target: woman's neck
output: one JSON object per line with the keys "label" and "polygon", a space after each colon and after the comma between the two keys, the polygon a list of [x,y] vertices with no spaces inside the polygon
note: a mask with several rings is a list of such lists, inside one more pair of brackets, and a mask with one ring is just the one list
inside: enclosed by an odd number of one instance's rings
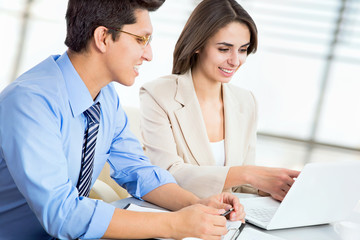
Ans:
{"label": "woman's neck", "polygon": [[199,101],[207,101],[205,102],[212,101],[221,101],[222,103],[222,86],[220,82],[212,81],[207,78],[202,74],[194,68],[194,71],[192,71],[192,77],[195,91]]}

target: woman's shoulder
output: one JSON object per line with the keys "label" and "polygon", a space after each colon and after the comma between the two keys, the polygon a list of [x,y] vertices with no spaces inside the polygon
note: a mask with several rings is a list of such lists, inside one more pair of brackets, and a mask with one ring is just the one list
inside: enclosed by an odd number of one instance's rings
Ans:
{"label": "woman's shoulder", "polygon": [[224,96],[231,102],[232,102],[232,106],[235,107],[236,106],[240,108],[242,112],[247,112],[250,114],[255,113],[256,115],[257,111],[257,102],[255,97],[252,92],[248,90],[231,84],[227,84],[225,88],[226,89],[225,94],[228,96]]}
{"label": "woman's shoulder", "polygon": [[171,74],[173,75],[168,75],[160,77],[154,80],[148,82],[143,85],[140,90],[140,94],[148,94],[152,96],[153,98],[158,99],[168,100],[169,99],[173,99],[176,94],[178,89],[179,79],[183,75]]}
{"label": "woman's shoulder", "polygon": [[232,84],[229,83],[225,85],[227,90],[226,92],[234,98],[239,100],[240,101],[248,100],[250,101],[254,101],[254,97],[253,93],[249,90],[242,88]]}
{"label": "woman's shoulder", "polygon": [[177,75],[173,74],[174,75],[170,75],[164,76],[146,83],[140,88],[140,99],[143,104],[150,104],[154,102],[154,101],[160,106],[164,109],[175,109],[179,107],[179,103],[176,99],[177,92],[178,88],[178,80],[181,75]]}
{"label": "woman's shoulder", "polygon": [[175,92],[176,88],[177,80],[179,76],[175,74],[171,74],[173,75],[168,75],[160,77],[154,80],[147,82],[144,85],[143,83],[142,89],[144,89],[150,92],[158,92],[158,91],[162,92],[165,90],[169,91],[174,90]]}

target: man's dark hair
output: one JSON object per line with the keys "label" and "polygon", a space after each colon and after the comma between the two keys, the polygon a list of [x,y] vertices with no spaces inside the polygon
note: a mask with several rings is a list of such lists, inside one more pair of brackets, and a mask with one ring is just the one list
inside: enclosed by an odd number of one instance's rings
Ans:
{"label": "man's dark hair", "polygon": [[[97,27],[102,26],[120,29],[126,24],[132,24],[137,22],[134,14],[135,10],[140,9],[151,11],[155,11],[163,4],[165,0],[69,0],[66,14],[67,32],[65,43],[72,51],[79,52],[85,49],[94,32]],[[111,33],[114,41],[116,40],[119,33],[116,31],[109,29],[109,33]]]}

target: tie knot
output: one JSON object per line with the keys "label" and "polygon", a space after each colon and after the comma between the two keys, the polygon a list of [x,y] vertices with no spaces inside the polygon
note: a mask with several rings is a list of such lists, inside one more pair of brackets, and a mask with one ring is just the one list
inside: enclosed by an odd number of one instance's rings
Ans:
{"label": "tie knot", "polygon": [[100,103],[95,103],[97,104],[93,105],[86,110],[85,112],[84,110],[84,114],[88,119],[88,120],[95,123],[99,123],[100,117]]}

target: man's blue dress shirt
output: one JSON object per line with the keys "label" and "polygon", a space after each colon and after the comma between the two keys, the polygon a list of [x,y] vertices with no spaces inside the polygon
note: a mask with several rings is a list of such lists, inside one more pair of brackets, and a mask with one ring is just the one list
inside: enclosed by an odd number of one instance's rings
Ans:
{"label": "man's blue dress shirt", "polygon": [[[110,223],[114,210],[112,205],[100,201],[78,196],[76,186],[80,171],[83,140],[86,123],[86,118],[82,113],[94,103],[87,88],[74,68],[66,52],[62,55],[50,57],[21,76],[7,87],[0,95],[0,239],[49,239],[50,235],[63,239],[81,238],[88,239],[102,237]],[[96,146],[92,184],[96,180],[106,161],[110,164],[113,179],[135,197],[140,198],[161,185],[175,182],[172,176],[166,171],[152,165],[143,153],[141,145],[129,129],[128,119],[122,108],[117,94],[112,83],[102,89],[95,101],[101,103],[101,118]]]}

